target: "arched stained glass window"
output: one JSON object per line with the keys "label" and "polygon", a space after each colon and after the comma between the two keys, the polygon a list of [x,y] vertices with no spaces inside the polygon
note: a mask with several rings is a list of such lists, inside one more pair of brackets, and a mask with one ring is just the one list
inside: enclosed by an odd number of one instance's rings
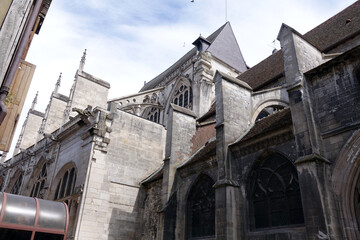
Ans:
{"label": "arched stained glass window", "polygon": [[42,190],[44,189],[46,180],[47,180],[47,173],[46,164],[43,164],[42,170],[41,171],[37,177],[37,178],[34,184],[33,185],[30,195],[30,197],[38,197],[42,198],[44,196],[41,196]]}
{"label": "arched stained glass window", "polygon": [[10,193],[14,194],[18,194],[20,193],[20,189],[22,182],[23,177],[23,173],[20,173],[20,174],[14,184],[10,191]]}
{"label": "arched stained glass window", "polygon": [[192,109],[192,103],[193,101],[192,96],[193,98],[192,89],[190,83],[186,83],[185,81],[180,83],[175,91],[172,101],[174,104],[185,108]]}
{"label": "arched stained glass window", "polygon": [[248,188],[250,205],[251,225],[252,229],[275,227],[296,224],[303,224],[304,220],[297,171],[295,167],[290,161],[279,155],[275,154],[267,158],[257,162],[253,168],[250,176]]}
{"label": "arched stained glass window", "polygon": [[187,233],[188,239],[194,239],[200,237],[208,237],[215,236],[215,189],[213,188],[214,182],[209,176],[203,175],[196,182],[191,189],[189,194],[187,206]]}
{"label": "arched stained glass window", "polygon": [[55,194],[54,200],[63,199],[69,196],[73,193],[76,177],[76,175],[75,168],[70,168],[66,170],[59,182],[56,189]]}

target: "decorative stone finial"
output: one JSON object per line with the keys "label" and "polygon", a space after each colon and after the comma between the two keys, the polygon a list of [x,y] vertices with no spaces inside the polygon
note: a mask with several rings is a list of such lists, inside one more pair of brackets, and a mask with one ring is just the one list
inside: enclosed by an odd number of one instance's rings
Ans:
{"label": "decorative stone finial", "polygon": [[34,110],[35,106],[37,102],[38,94],[38,90],[34,98],[31,106],[31,110]]}
{"label": "decorative stone finial", "polygon": [[86,57],[86,53],[87,49],[85,49],[83,53],[83,57],[82,55],[79,67],[79,71],[82,72],[85,64]]}
{"label": "decorative stone finial", "polygon": [[55,86],[54,92],[57,93],[61,83],[62,74],[60,71],[60,74],[56,83]]}

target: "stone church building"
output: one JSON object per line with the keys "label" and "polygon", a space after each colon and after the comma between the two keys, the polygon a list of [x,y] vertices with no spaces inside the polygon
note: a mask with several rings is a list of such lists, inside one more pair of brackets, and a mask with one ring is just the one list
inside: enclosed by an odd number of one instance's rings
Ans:
{"label": "stone church building", "polygon": [[70,228],[69,239],[152,239],[163,240],[204,239],[289,240],[338,239],[355,240],[360,238],[360,1],[355,3],[305,34],[300,33],[285,24],[281,26],[278,36],[282,48],[250,69],[246,64],[229,23],[225,24],[208,37],[199,37],[194,42],[195,47],[162,73],[144,85],[138,93],[114,99],[108,99],[110,84],[84,71],[85,52],[78,68],[69,96],[58,93],[61,77],[56,84],[45,112],[35,110],[36,98],[29,111],[18,142],[15,156],[0,166],[0,185],[2,191],[34,197],[66,202],[70,210]]}

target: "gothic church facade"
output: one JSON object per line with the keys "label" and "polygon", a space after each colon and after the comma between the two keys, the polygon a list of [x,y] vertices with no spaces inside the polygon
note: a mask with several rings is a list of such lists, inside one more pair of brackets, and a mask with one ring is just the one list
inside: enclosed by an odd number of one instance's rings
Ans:
{"label": "gothic church facade", "polygon": [[17,155],[0,166],[1,191],[66,202],[70,210],[70,239],[246,239],[250,240],[281,239],[343,239],[354,240],[360,238],[360,154],[360,59],[360,1],[357,2],[305,34],[301,34],[283,23],[278,36],[282,48],[250,69],[246,64],[229,23],[225,24],[207,38],[200,37],[194,41],[195,47],[157,77],[145,84],[139,93],[109,100],[107,96],[110,84],[84,71],[85,53],[81,61],[69,97],[58,93],[59,79],[44,113],[35,110],[35,101],[29,112],[17,145]]}

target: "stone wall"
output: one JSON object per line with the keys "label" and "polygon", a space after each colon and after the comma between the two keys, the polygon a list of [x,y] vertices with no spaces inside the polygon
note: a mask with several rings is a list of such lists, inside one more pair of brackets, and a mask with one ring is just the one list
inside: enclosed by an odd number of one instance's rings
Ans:
{"label": "stone wall", "polygon": [[68,98],[57,93],[53,93],[50,101],[48,107],[46,115],[46,123],[44,131],[44,133],[51,133],[56,130],[62,125],[64,117],[64,111],[66,107],[68,99]]}
{"label": "stone wall", "polygon": [[138,204],[143,208],[142,213],[139,219],[139,225],[138,223],[139,230],[136,239],[145,240],[152,240],[159,239],[161,232],[159,228],[160,222],[160,213],[162,209],[161,195],[162,185],[162,179],[160,179],[145,185],[145,189],[144,200]]}
{"label": "stone wall", "polygon": [[344,143],[352,135],[352,129],[357,128],[360,124],[360,79],[357,79],[355,75],[355,68],[359,66],[360,61],[356,59],[340,59],[338,60],[329,62],[327,67],[324,67],[320,73],[321,74],[312,75],[310,71],[308,78],[311,84],[314,111],[316,112],[316,120],[319,124],[320,132],[324,142],[325,152],[326,157],[331,161],[334,161],[337,157]]}
{"label": "stone wall", "polygon": [[[93,107],[99,107],[105,109],[107,108],[107,100],[109,88],[110,88],[110,84],[87,73],[78,71],[77,76],[76,82],[72,98],[70,101],[72,101],[71,106],[73,108],[85,109],[89,105]],[[71,111],[69,116],[74,116],[77,114]]]}
{"label": "stone wall", "polygon": [[85,188],[86,196],[83,208],[81,214],[80,226],[77,237],[79,239],[134,239],[136,235],[135,228],[136,228],[137,206],[139,199],[139,182],[158,168],[161,164],[164,157],[165,135],[165,130],[163,126],[122,111],[116,111],[110,116],[102,116],[102,124],[98,125],[96,144],[92,154],[91,161]]}

